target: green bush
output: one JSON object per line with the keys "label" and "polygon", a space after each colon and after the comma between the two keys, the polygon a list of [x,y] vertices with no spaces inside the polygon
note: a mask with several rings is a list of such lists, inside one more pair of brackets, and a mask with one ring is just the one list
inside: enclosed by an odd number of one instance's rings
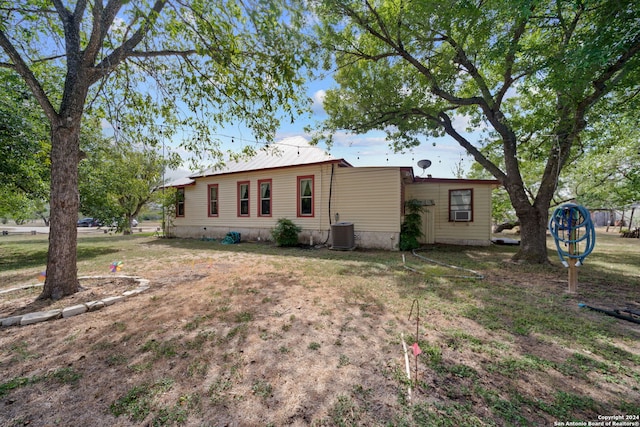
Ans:
{"label": "green bush", "polygon": [[409,212],[405,214],[404,222],[401,224],[401,228],[399,246],[400,250],[405,251],[415,249],[421,246],[417,239],[423,235],[421,228],[421,213],[424,208],[419,202],[418,200],[412,199],[405,202],[405,208]]}
{"label": "green bush", "polygon": [[285,218],[280,218],[277,223],[276,227],[271,231],[272,236],[274,240],[278,246],[294,246],[298,245],[298,235],[302,229],[290,220]]}

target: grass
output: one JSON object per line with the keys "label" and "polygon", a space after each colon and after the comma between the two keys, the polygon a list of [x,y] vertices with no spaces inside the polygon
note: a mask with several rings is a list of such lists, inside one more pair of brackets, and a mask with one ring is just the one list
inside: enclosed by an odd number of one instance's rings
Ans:
{"label": "grass", "polygon": [[[87,360],[95,360],[102,370],[112,370],[129,384],[107,403],[110,415],[153,426],[192,424],[210,414],[223,414],[230,424],[247,405],[264,414],[262,425],[277,425],[288,419],[271,420],[268,405],[282,406],[285,391],[312,376],[313,365],[335,380],[319,387],[312,379],[299,394],[300,407],[309,410],[304,423],[317,426],[386,425],[472,426],[511,425],[533,426],[568,420],[595,421],[598,414],[639,414],[640,406],[640,333],[635,325],[577,307],[579,301],[605,307],[639,303],[640,285],[640,241],[599,233],[595,251],[579,271],[578,295],[566,294],[566,272],[550,248],[551,266],[527,266],[505,262],[516,249],[502,245],[477,249],[435,245],[424,252],[425,257],[481,272],[485,280],[452,277],[458,273],[441,266],[432,266],[407,254],[407,264],[421,273],[404,270],[400,253],[360,250],[349,252],[280,248],[265,244],[226,245],[196,240],[158,239],[148,236],[80,236],[78,270],[81,275],[108,274],[108,265],[116,259],[123,261],[123,273],[144,275],[150,262],[160,267],[169,289],[172,277],[209,274],[226,276],[220,265],[239,258],[266,265],[268,270],[248,280],[242,275],[229,275],[227,286],[209,287],[199,295],[202,304],[161,293],[145,297],[155,308],[174,307],[176,323],[160,325],[149,336],[137,331],[141,324],[154,323],[153,311],[135,319],[110,319],[95,341],[84,349]],[[77,387],[94,379],[77,366],[51,367],[43,374],[31,366],[45,361],[46,349],[26,336],[7,330],[0,343],[1,398],[37,387]],[[3,236],[0,241],[0,289],[34,281],[46,262],[46,239],[40,236]],[[419,357],[419,382],[410,399],[401,348],[401,332],[410,344],[417,339],[423,352]],[[286,292],[295,289],[307,300],[307,310],[286,301]],[[407,319],[415,299],[420,300],[420,335],[415,338],[415,318]],[[76,345],[87,332],[78,327],[71,340],[67,332],[57,345]],[[320,401],[317,409],[307,393]]]}

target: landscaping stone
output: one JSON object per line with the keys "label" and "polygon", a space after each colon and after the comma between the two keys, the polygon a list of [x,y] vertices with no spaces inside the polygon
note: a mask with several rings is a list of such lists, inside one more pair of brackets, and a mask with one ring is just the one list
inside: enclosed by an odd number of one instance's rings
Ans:
{"label": "landscaping stone", "polygon": [[125,296],[116,296],[112,297],[108,297],[103,299],[102,302],[103,302],[105,306],[111,305],[125,298],[123,297]]}
{"label": "landscaping stone", "polygon": [[64,308],[62,311],[62,317],[65,318],[71,317],[80,314],[84,313],[89,310],[85,304],[78,304],[80,305],[76,305]]}
{"label": "landscaping stone", "polygon": [[[119,301],[123,300],[127,297],[136,295],[150,288],[150,281],[134,276],[114,276],[110,275],[109,277],[124,278],[130,278],[135,280],[139,286],[135,289],[124,292],[120,295],[92,301],[82,304],[67,307],[63,309],[58,309],[15,316],[0,318],[0,326],[4,327],[20,325],[27,325],[49,320],[60,318],[66,318],[78,315],[90,311],[95,311],[114,304]],[[8,293],[27,288],[42,286],[44,284],[34,284],[6,290],[0,291],[0,293]],[[103,278],[106,276],[82,276],[78,279],[98,279]]]}
{"label": "landscaping stone", "polygon": [[54,310],[45,311],[41,312],[37,312],[26,314],[21,318],[20,323],[22,326],[49,320],[59,317],[61,314],[61,309],[56,309]]}
{"label": "landscaping stone", "polygon": [[3,327],[10,326],[19,325],[22,318],[22,316],[13,316],[1,319],[1,324]]}
{"label": "landscaping stone", "polygon": [[102,301],[92,301],[85,304],[86,305],[88,310],[91,311],[99,310],[105,306],[105,303]]}

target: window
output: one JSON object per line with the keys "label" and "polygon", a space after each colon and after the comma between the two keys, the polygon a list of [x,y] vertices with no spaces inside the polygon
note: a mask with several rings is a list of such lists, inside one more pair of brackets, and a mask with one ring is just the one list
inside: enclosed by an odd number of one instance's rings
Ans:
{"label": "window", "polygon": [[269,180],[259,180],[258,183],[259,192],[258,197],[258,216],[271,216],[272,199],[271,194],[272,194],[271,187],[272,182],[269,178]]}
{"label": "window", "polygon": [[244,182],[238,182],[238,216],[249,216],[249,187],[250,185],[248,181]]}
{"label": "window", "polygon": [[314,176],[303,176],[298,178],[298,204],[297,213],[299,217],[304,216],[314,216]]}
{"label": "window", "polygon": [[209,211],[207,216],[213,217],[217,217],[219,212],[218,199],[218,184],[210,184],[208,187]]}
{"label": "window", "polygon": [[464,222],[473,221],[473,189],[462,189],[460,190],[449,190],[449,221]]}
{"label": "window", "polygon": [[176,193],[176,217],[184,217],[185,215],[185,191],[184,187],[178,187]]}

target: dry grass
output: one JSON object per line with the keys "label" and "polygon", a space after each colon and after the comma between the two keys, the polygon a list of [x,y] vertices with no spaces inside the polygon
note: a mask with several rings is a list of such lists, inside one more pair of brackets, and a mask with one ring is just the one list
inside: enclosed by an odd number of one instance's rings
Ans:
{"label": "dry grass", "polygon": [[[247,243],[231,246],[211,242],[157,239],[150,236],[82,237],[79,249],[79,273],[83,275],[107,274],[111,261],[123,261],[123,273],[150,278],[152,289],[125,302],[76,317],[28,326],[0,329],[0,425],[186,425],[190,426],[257,425],[400,425],[552,425],[557,421],[598,421],[598,415],[640,414],[640,331],[638,325],[578,308],[578,302],[611,309],[639,303],[640,241],[601,234],[595,251],[580,270],[578,295],[566,294],[566,271],[561,267],[529,267],[507,262],[514,248],[429,248],[427,256],[482,272],[484,280],[452,278],[457,272],[431,268],[408,256],[407,261],[422,274],[403,269],[400,254],[374,251],[335,252],[324,249],[281,249],[265,244]],[[0,289],[36,281],[46,254],[46,239],[30,236],[0,239]],[[410,346],[415,340],[415,313],[409,321],[410,308],[415,300],[420,302],[418,386],[409,398],[405,368],[401,334]]]}

